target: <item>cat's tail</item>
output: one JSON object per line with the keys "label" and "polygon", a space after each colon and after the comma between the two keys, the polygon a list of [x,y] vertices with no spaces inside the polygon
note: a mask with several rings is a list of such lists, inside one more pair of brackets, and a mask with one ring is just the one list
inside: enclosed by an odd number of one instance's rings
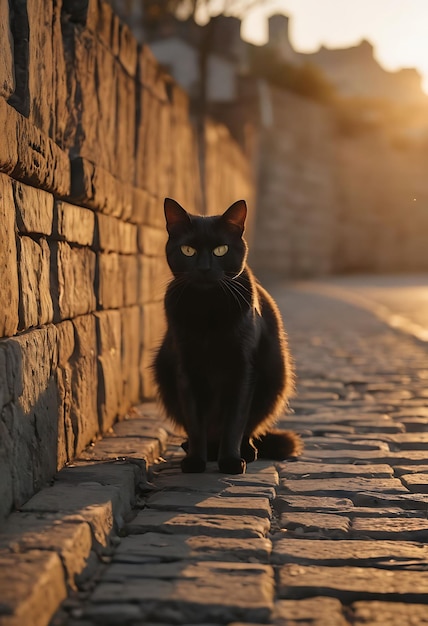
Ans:
{"label": "cat's tail", "polygon": [[257,449],[259,458],[263,458],[273,460],[283,460],[292,456],[299,456],[303,449],[303,444],[301,438],[295,433],[291,431],[279,430],[271,430],[265,434],[253,439],[253,444]]}

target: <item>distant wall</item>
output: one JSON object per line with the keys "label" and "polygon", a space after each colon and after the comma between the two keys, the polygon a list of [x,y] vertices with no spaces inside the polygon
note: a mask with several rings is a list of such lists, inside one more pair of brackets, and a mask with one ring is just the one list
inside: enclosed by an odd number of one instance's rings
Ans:
{"label": "distant wall", "polygon": [[[138,47],[128,28],[121,24],[108,5],[98,0],[14,1],[0,0],[0,381],[0,518],[30,497],[47,480],[133,405],[155,393],[148,367],[164,327],[162,300],[164,286],[169,276],[164,259],[165,230],[162,198],[172,195],[189,210],[197,212],[200,205],[199,161],[194,131],[189,121],[187,97],[160,69],[147,47]],[[240,196],[251,199],[253,191],[249,164],[223,127],[210,124],[206,190],[211,211],[223,210]]]}
{"label": "distant wall", "polygon": [[375,123],[359,125],[358,121],[343,126],[335,109],[283,91],[271,90],[274,123],[272,127],[262,129],[259,172],[255,246],[253,250],[254,267],[261,273],[273,272],[285,277],[301,277],[344,272],[365,272],[423,271],[428,269],[426,234],[428,230],[428,179],[426,173],[426,157],[427,142],[417,136],[408,136],[390,121],[380,119]]}
{"label": "distant wall", "polygon": [[286,276],[311,276],[330,272],[332,268],[332,259],[335,199],[335,189],[331,174],[333,154],[331,145],[332,123],[328,110],[313,102],[284,91],[275,90],[271,100],[273,108],[273,126],[261,130],[259,159],[256,234],[253,250],[253,262],[257,271],[263,274],[270,273]]}

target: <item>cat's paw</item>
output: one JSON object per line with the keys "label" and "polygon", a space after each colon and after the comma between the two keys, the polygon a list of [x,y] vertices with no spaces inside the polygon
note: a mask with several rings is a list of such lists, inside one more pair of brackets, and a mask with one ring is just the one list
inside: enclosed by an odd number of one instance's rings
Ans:
{"label": "cat's paw", "polygon": [[255,461],[257,458],[257,451],[256,447],[249,441],[247,440],[242,442],[241,449],[241,455],[244,460],[248,463]]}
{"label": "cat's paw", "polygon": [[241,474],[245,473],[246,469],[246,460],[234,457],[227,457],[225,458],[219,459],[218,464],[220,472],[228,474]]}
{"label": "cat's paw", "polygon": [[206,462],[199,457],[191,456],[186,456],[181,462],[181,469],[183,473],[201,473],[205,471],[206,467]]}

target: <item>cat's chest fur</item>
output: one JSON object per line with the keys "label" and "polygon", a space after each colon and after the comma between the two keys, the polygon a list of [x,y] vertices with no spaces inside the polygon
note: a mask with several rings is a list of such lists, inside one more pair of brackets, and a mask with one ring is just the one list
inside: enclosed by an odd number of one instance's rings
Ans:
{"label": "cat's chest fur", "polygon": [[166,308],[169,333],[172,339],[177,358],[183,366],[197,372],[200,377],[204,374],[217,380],[223,377],[224,372],[228,372],[235,367],[240,367],[245,360],[250,359],[257,343],[261,320],[252,300],[245,302],[239,301],[232,295],[220,290],[211,290],[211,293],[198,292],[189,294],[186,300],[178,304],[172,296],[172,303],[166,297]]}

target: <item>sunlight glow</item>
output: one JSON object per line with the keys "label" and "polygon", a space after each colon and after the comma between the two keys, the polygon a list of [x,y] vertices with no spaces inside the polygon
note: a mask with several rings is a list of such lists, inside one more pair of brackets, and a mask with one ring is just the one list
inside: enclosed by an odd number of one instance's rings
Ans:
{"label": "sunlight glow", "polygon": [[264,18],[275,13],[284,13],[290,17],[290,40],[296,50],[302,52],[314,52],[322,45],[331,48],[340,48],[357,45],[362,39],[367,39],[374,45],[376,58],[383,67],[390,71],[412,67],[417,69],[423,77],[423,88],[428,94],[428,0],[358,0],[322,0],[275,0],[263,2],[248,12],[243,21],[242,37],[260,45],[267,40],[267,23]]}

